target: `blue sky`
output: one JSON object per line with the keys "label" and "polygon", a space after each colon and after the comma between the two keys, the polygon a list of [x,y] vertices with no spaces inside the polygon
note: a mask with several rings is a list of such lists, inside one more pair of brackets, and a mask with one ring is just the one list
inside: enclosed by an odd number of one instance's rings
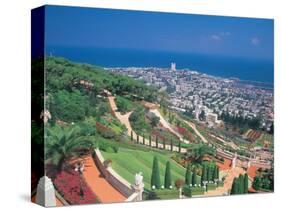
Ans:
{"label": "blue sky", "polygon": [[273,59],[273,20],[267,19],[240,18],[228,17],[179,14],[171,13],[146,12],[134,11],[84,8],[74,7],[67,7],[47,6],[46,13],[46,46],[82,47],[93,48],[91,47],[136,49],[193,53],[234,56],[254,58]]}

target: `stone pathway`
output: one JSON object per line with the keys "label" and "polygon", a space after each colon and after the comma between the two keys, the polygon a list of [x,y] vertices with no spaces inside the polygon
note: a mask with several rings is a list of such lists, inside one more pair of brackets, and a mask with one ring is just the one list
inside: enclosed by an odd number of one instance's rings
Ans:
{"label": "stone pathway", "polygon": [[191,122],[184,120],[185,123],[189,125],[189,128],[190,126],[201,139],[204,143],[208,143],[207,139],[198,131],[195,125],[196,124],[194,124]]}
{"label": "stone pathway", "polygon": [[96,165],[92,157],[88,156],[82,159],[84,163],[85,167],[83,173],[84,178],[86,182],[88,185],[97,196],[99,200],[103,203],[122,202],[124,202],[127,198],[124,196],[111,185],[102,175]]}
{"label": "stone pathway", "polygon": [[183,142],[188,144],[189,142],[187,140],[183,139],[183,136],[181,135],[171,127],[171,124],[167,121],[165,119],[160,112],[156,109],[150,109],[150,112],[154,113],[156,116],[160,118],[159,122],[161,123],[163,127],[167,129],[174,134]]}
{"label": "stone pathway", "polygon": [[[115,102],[115,97],[113,96],[108,97],[108,98],[110,106],[114,114],[119,121],[126,126],[128,136],[131,136],[131,132],[133,132],[133,139],[135,140],[137,139],[137,135],[133,130],[130,123],[129,118],[130,114],[131,116],[132,111],[125,114],[122,114],[116,110],[118,109]],[[170,144],[166,143],[165,145],[165,149],[168,150],[172,149],[171,148]],[[173,146],[173,151],[179,152],[179,148],[176,146]],[[144,144],[149,146],[149,141],[146,137],[144,140],[145,142]],[[155,141],[151,141],[151,145],[152,147],[156,147],[156,143]],[[163,149],[163,145],[162,143],[158,143],[158,147],[159,149]],[[139,136],[139,142],[141,143],[143,142],[143,138],[140,134]],[[181,148],[181,153],[185,153],[186,151],[186,149],[185,148]]]}

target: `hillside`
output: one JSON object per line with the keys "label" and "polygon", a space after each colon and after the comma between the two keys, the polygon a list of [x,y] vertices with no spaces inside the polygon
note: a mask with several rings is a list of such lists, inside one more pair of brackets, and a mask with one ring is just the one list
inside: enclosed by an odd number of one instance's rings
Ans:
{"label": "hillside", "polygon": [[52,57],[47,57],[45,62],[46,84],[46,90],[47,98],[46,105],[52,115],[52,121],[59,120],[66,122],[75,122],[83,120],[87,117],[92,116],[99,116],[104,114],[108,109],[106,104],[100,96],[100,94],[108,91],[114,95],[121,96],[128,96],[129,99],[132,96],[149,101],[155,101],[157,98],[157,90],[152,87],[148,87],[143,83],[126,76],[118,75],[104,70],[103,68],[91,65],[75,63],[62,58]]}

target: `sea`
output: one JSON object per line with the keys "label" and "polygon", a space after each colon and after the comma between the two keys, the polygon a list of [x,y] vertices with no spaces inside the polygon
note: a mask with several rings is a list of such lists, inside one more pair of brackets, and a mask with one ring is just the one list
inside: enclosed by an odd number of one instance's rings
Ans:
{"label": "sea", "polygon": [[236,78],[247,81],[256,82],[260,82],[273,87],[274,77],[274,64],[273,60],[258,59],[237,57],[217,55],[212,55],[198,54],[147,50],[99,48],[93,48],[51,46],[46,48],[46,54],[56,56],[63,57],[73,61],[91,64],[106,67],[150,67],[169,68],[171,63],[175,61],[177,69],[187,69],[214,76],[229,78]]}

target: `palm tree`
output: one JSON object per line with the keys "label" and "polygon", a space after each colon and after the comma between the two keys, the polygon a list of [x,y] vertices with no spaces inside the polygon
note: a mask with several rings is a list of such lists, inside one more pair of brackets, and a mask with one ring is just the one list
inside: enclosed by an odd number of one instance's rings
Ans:
{"label": "palm tree", "polygon": [[61,171],[66,161],[72,157],[78,157],[82,152],[78,150],[89,150],[93,147],[93,143],[91,137],[87,136],[82,136],[81,131],[79,127],[68,128],[58,127],[57,126],[51,129],[47,129],[46,137],[45,150],[45,160],[46,164],[54,165],[56,167],[57,171]]}

